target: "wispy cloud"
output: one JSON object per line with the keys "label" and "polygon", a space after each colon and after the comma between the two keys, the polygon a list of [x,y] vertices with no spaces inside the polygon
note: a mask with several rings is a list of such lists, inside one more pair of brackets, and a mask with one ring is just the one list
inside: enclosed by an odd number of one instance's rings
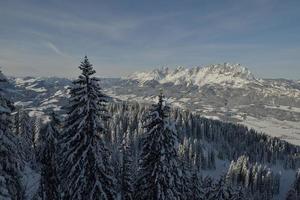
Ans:
{"label": "wispy cloud", "polygon": [[69,57],[59,49],[54,43],[47,41],[45,43],[46,47],[47,47],[55,53],[60,56],[65,57]]}

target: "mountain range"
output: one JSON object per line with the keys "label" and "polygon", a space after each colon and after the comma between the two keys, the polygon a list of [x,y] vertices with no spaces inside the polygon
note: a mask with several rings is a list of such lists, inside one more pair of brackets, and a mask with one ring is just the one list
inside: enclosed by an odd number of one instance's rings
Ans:
{"label": "mountain range", "polygon": [[[116,100],[137,101],[143,103],[148,103],[153,101],[160,90],[163,90],[164,94],[170,103],[174,106],[197,113],[205,117],[228,122],[243,124],[262,132],[285,140],[291,143],[300,145],[300,81],[281,79],[264,79],[255,77],[247,68],[239,64],[233,64],[225,63],[192,68],[178,67],[174,69],[165,68],[165,67],[146,72],[135,72],[127,77],[117,78],[101,78],[101,84],[106,94],[112,97]],[[68,94],[68,87],[72,84],[72,80],[64,78],[10,77],[10,88],[11,94],[15,101],[17,106],[22,106],[29,110],[31,115],[40,116],[47,120],[46,114],[53,110],[60,111],[62,106],[66,104],[66,97]]]}

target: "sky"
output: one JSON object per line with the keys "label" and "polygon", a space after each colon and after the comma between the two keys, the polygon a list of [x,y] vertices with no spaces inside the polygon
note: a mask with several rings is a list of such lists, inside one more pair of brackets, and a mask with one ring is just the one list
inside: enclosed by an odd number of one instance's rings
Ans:
{"label": "sky", "polygon": [[100,77],[123,77],[135,71],[145,71],[164,66],[174,68],[178,66],[193,67],[227,62],[232,63],[239,63],[246,67],[258,77],[265,78],[277,78],[300,79],[300,0],[197,0],[193,1],[185,0],[118,0],[93,0],[0,0],[0,62],[1,70],[6,74],[12,76],[47,76],[74,77],[79,74],[78,66],[83,57],[87,55]]}

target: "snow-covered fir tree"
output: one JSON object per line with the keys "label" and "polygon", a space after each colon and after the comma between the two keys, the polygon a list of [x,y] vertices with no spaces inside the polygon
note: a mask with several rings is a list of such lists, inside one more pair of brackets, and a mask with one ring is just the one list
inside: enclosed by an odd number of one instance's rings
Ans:
{"label": "snow-covered fir tree", "polygon": [[182,173],[181,184],[179,191],[182,195],[182,199],[184,200],[191,199],[193,195],[192,192],[193,187],[192,178],[192,168],[191,163],[192,165],[191,158],[191,146],[188,139],[186,138],[184,138],[183,142],[184,143],[179,146],[180,165],[180,169]]}
{"label": "snow-covered fir tree", "polygon": [[0,70],[0,200],[21,200],[23,196],[22,191],[22,186],[20,180],[20,173],[21,161],[18,155],[18,141],[17,136],[13,134],[11,130],[12,128],[11,113],[14,107],[11,101],[6,98],[7,96],[5,89],[7,83],[7,79]]}
{"label": "snow-covered fir tree", "polygon": [[58,172],[58,151],[57,146],[58,148],[57,142],[59,133],[57,129],[57,122],[54,114],[52,114],[51,121],[47,124],[45,130],[41,132],[43,132],[40,150],[41,154],[41,160],[40,158],[41,166],[41,187],[40,187],[42,199],[47,200],[56,200],[60,199],[59,181]]}
{"label": "snow-covered fir tree", "polygon": [[142,143],[142,152],[140,158],[140,164],[138,172],[138,179],[136,183],[136,187],[135,200],[174,200],[181,199],[180,189],[181,187],[181,173],[178,167],[177,132],[176,134],[175,125],[168,116],[170,110],[169,106],[167,106],[162,93],[158,97],[158,103],[152,105],[146,118],[144,127],[146,130],[145,136]]}
{"label": "snow-covered fir tree", "polygon": [[36,161],[35,142],[35,136],[34,123],[32,118],[30,118],[27,112],[28,111],[23,110],[21,111],[19,111],[20,119],[20,125],[19,134],[21,141],[21,153],[23,160],[31,165],[31,167],[37,166],[36,165]]}
{"label": "snow-covered fir tree", "polygon": [[122,158],[121,177],[121,199],[124,200],[133,200],[134,190],[134,186],[133,175],[134,171],[133,170],[133,166],[132,151],[129,144],[130,144],[130,141],[126,138],[124,138],[122,150]]}
{"label": "snow-covered fir tree", "polygon": [[236,161],[232,161],[229,167],[226,177],[226,182],[229,184],[243,187],[250,191],[250,190],[258,196],[264,196],[264,198],[269,199],[273,197],[273,195],[279,194],[280,182],[280,174],[275,174],[268,168],[259,164],[250,164],[249,157],[242,155],[244,156],[239,157]]}
{"label": "snow-covered fir tree", "polygon": [[60,140],[61,149],[60,152],[62,156],[60,160],[61,176],[60,175],[63,194],[63,199],[77,199],[106,200],[115,199],[116,197],[112,168],[110,163],[109,152],[104,143],[102,136],[105,130],[104,123],[109,117],[105,106],[107,102],[107,96],[103,94],[99,85],[99,79],[92,76],[96,73],[86,56],[79,67],[82,72],[78,79],[74,81],[70,91],[70,96],[69,105],[67,109],[67,117],[65,122],[64,131]]}

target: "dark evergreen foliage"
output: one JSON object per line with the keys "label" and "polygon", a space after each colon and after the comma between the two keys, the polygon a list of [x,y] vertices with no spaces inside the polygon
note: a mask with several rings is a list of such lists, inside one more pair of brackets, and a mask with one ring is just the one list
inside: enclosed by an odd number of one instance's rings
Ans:
{"label": "dark evergreen foliage", "polygon": [[60,164],[61,176],[60,176],[64,199],[91,199],[96,200],[111,199],[115,199],[116,195],[112,170],[109,157],[109,152],[104,143],[102,135],[105,130],[104,124],[109,116],[105,107],[108,98],[103,94],[99,85],[99,80],[93,76],[95,71],[86,56],[79,67],[82,72],[78,79],[74,81],[70,91],[70,97],[64,129],[60,143],[61,148],[60,152],[61,156]]}
{"label": "dark evergreen foliage", "polygon": [[162,93],[161,95],[160,93],[157,104],[153,104],[146,116],[144,127],[146,131],[145,135],[142,141],[142,152],[140,157],[141,161],[139,166],[138,179],[136,183],[136,190],[135,199],[140,200],[153,200],[168,199],[173,200],[180,199],[182,194],[180,194],[181,182],[180,171],[178,164],[177,136],[174,124],[170,121],[168,117],[171,108],[165,104]]}
{"label": "dark evergreen foliage", "polygon": [[133,162],[131,149],[128,144],[131,142],[125,140],[123,144],[122,152],[123,156],[121,171],[122,171],[121,176],[121,199],[124,200],[133,200],[134,198],[134,186],[133,173],[134,175],[133,166]]}
{"label": "dark evergreen foliage", "polygon": [[43,136],[41,148],[40,147],[41,155],[41,183],[42,199],[47,200],[59,200],[61,195],[60,193],[59,186],[60,186],[58,172],[58,137],[59,133],[57,128],[58,122],[55,118],[55,117],[54,113],[51,118],[51,120],[47,125],[45,129],[46,129]]}
{"label": "dark evergreen foliage", "polygon": [[23,192],[20,180],[20,175],[21,167],[22,163],[18,154],[18,146],[19,142],[17,136],[12,133],[12,127],[11,112],[13,111],[14,107],[12,102],[6,98],[7,94],[5,88],[7,81],[6,77],[5,77],[0,70],[0,200],[21,200],[23,196],[22,195]]}

